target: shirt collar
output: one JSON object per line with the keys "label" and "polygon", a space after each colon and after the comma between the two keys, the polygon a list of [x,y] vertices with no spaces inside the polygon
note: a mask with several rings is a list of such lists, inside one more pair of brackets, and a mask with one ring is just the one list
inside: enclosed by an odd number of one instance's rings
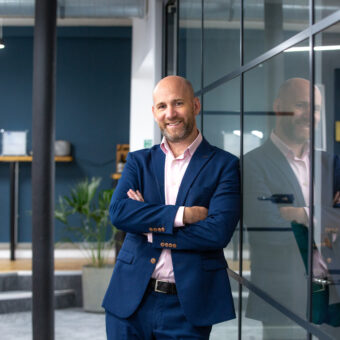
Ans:
{"label": "shirt collar", "polygon": [[[189,154],[191,158],[192,156],[199,146],[203,139],[201,132],[198,129],[198,135],[195,140],[191,143],[183,153],[183,154],[177,157],[178,158],[184,158],[184,156],[188,154]],[[167,155],[167,154],[171,154],[173,157],[173,154],[168,143],[164,135],[160,146],[163,152]]]}
{"label": "shirt collar", "polygon": [[[292,159],[298,158],[300,157],[296,157],[292,149],[286,144],[276,135],[274,131],[272,131],[270,137],[275,146],[288,158],[288,157]],[[305,143],[302,154],[300,158],[300,159],[304,159],[305,157],[309,155],[309,142]]]}

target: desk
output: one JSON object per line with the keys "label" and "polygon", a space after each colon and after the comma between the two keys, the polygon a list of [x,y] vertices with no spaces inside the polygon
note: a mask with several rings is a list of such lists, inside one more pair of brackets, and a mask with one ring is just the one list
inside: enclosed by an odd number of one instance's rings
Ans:
{"label": "desk", "polygon": [[[0,156],[0,162],[6,162],[10,164],[10,258],[12,261],[15,260],[15,250],[17,241],[18,221],[18,212],[19,190],[19,162],[32,162],[32,156]],[[55,159],[56,162],[71,162],[74,158],[71,156],[56,156]]]}

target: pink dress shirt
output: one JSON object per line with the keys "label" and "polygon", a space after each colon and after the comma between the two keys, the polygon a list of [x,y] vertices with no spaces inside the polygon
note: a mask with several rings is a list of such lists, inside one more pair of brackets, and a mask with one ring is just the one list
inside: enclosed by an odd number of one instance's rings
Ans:
{"label": "pink dress shirt", "polygon": [[[309,202],[309,179],[310,181],[309,164],[310,160],[309,153],[309,145],[306,143],[302,153],[301,157],[297,157],[291,149],[273,132],[271,134],[271,140],[283,154],[288,162],[294,173],[300,186],[306,205],[304,208],[307,215],[309,218],[309,210],[307,206]],[[313,254],[313,275],[316,277],[326,277],[328,274],[327,266],[320,253],[317,249],[314,249]]]}
{"label": "pink dress shirt", "polygon": [[[202,134],[199,132],[198,136],[191,145],[187,148],[183,154],[175,158],[164,136],[160,147],[166,156],[165,160],[164,175],[165,199],[165,204],[170,205],[175,205],[179,188],[186,170],[194,153],[202,141]],[[163,249],[155,268],[152,277],[158,280],[171,282],[175,282],[171,253],[171,249]],[[184,226],[183,222],[184,206],[181,206],[177,212],[174,223],[174,227],[180,227]],[[152,242],[152,233],[147,233],[148,242]]]}

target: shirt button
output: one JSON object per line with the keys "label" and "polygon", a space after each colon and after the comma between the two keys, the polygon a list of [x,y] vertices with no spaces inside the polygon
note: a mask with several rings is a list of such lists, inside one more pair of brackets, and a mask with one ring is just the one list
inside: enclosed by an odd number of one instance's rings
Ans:
{"label": "shirt button", "polygon": [[151,258],[150,261],[153,265],[154,264],[156,263],[156,259],[155,258]]}

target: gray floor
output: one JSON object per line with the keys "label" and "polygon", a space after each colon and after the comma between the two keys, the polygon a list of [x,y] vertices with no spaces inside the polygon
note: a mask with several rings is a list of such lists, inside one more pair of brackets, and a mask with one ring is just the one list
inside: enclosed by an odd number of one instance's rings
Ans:
{"label": "gray floor", "polygon": [[[105,314],[87,313],[80,309],[72,308],[70,309],[57,310],[55,313],[55,340],[77,340],[81,339],[102,340],[106,340],[105,331]],[[32,340],[31,312],[22,312],[20,313],[0,314],[0,325],[1,333],[0,338],[3,340]]]}
{"label": "gray floor", "polygon": [[[78,308],[71,308],[69,309],[57,310],[55,313],[55,340],[84,340],[88,339],[95,340],[106,340],[105,331],[105,314],[88,313]],[[20,313],[1,314],[0,317],[1,340],[32,340],[31,312],[22,312]],[[216,325],[213,328],[210,339],[213,340],[237,340],[237,319]],[[244,325],[242,338],[245,340],[255,340],[261,338],[262,328],[258,322],[250,320],[250,324]]]}

